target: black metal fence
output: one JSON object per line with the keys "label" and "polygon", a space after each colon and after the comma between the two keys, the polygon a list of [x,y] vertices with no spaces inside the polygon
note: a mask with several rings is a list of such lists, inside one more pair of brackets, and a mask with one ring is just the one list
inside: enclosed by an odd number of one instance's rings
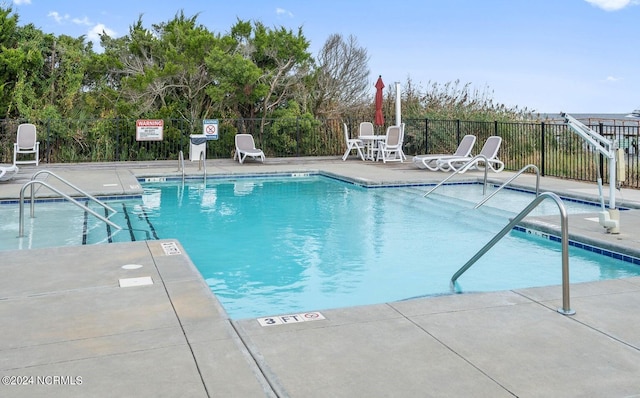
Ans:
{"label": "black metal fence", "polygon": [[[520,123],[417,119],[405,119],[405,153],[409,155],[428,153],[452,153],[464,134],[474,134],[477,138],[475,153],[479,152],[486,139],[492,135],[501,136],[504,140],[498,157],[505,162],[505,169],[516,171],[529,164],[536,164],[543,175],[586,181],[596,181],[599,172],[608,183],[607,159],[592,150],[583,139],[574,133],[563,122],[526,122]],[[56,120],[44,121],[0,120],[0,163],[11,163],[17,127],[20,123],[29,122],[37,125],[41,163],[59,163],[105,161],[129,161],[177,159],[181,150],[187,158],[190,148],[191,134],[203,134],[203,121],[164,120],[163,137],[162,141],[136,141],[136,120],[114,119],[96,119],[92,120]],[[297,118],[293,119],[218,119],[218,139],[206,142],[206,159],[233,157],[235,133],[251,133],[257,145],[268,157],[341,156],[345,149],[343,123],[347,124],[351,137],[356,136],[360,120],[350,120]],[[624,186],[640,188],[638,141],[640,126],[586,122],[587,125],[607,138],[616,139],[625,152],[626,168]],[[378,133],[383,134],[386,126],[379,126]]]}

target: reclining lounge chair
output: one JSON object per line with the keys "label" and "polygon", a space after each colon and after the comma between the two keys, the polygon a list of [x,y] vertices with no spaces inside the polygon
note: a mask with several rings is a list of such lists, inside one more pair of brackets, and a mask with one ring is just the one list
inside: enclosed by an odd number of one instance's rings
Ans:
{"label": "reclining lounge chair", "polygon": [[4,164],[0,164],[0,181],[7,181],[14,177],[17,173],[19,170],[17,166],[15,165]]}
{"label": "reclining lounge chair", "polygon": [[234,155],[234,159],[238,158],[240,164],[243,163],[247,156],[255,159],[259,157],[262,162],[265,160],[265,156],[262,150],[255,147],[254,139],[251,134],[236,134],[235,138],[236,150]]}
{"label": "reclining lounge chair", "polygon": [[439,170],[438,165],[438,161],[448,158],[452,158],[469,157],[477,138],[473,135],[465,135],[459,144],[456,150],[453,154],[434,154],[418,155],[413,157],[413,163],[418,167],[422,169],[427,169],[433,171]]}
{"label": "reclining lounge chair", "polygon": [[465,169],[460,171],[463,172],[471,168],[476,168],[483,169],[483,167],[487,167],[496,172],[501,172],[504,168],[504,163],[497,158],[498,152],[501,146],[502,138],[498,136],[491,136],[486,141],[480,153],[474,157],[469,156],[456,158],[452,157],[437,161],[438,167],[443,171],[457,171],[463,168]]}

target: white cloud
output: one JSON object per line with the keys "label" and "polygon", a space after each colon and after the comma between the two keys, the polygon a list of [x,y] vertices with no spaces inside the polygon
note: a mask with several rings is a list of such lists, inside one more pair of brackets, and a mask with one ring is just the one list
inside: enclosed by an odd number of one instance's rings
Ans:
{"label": "white cloud", "polygon": [[58,23],[62,23],[64,20],[69,19],[69,16],[67,15],[62,16],[56,11],[52,11],[48,13],[47,16],[52,18]]}
{"label": "white cloud", "polygon": [[89,19],[85,16],[85,17],[81,19],[77,18],[73,18],[72,21],[74,24],[81,25],[91,26],[92,24]]}
{"label": "white cloud", "polygon": [[62,24],[66,22],[70,22],[77,25],[86,26],[93,26],[86,32],[86,37],[91,41],[99,45],[100,41],[100,36],[104,33],[112,37],[116,37],[116,32],[101,23],[94,24],[88,17],[78,18],[72,18],[66,14],[64,16],[56,11],[51,11],[47,16],[55,20],[58,24]]}
{"label": "white cloud", "polygon": [[63,15],[56,11],[52,11],[47,14],[47,16],[55,20],[59,24],[61,24],[69,21],[74,24],[79,25],[90,26],[94,24],[87,17],[80,18],[74,17],[76,18],[71,18],[71,16],[67,14]]}
{"label": "white cloud", "polygon": [[291,12],[285,9],[281,8],[276,8],[276,14],[279,15],[283,15],[291,17],[295,16]]}
{"label": "white cloud", "polygon": [[594,6],[598,7],[606,11],[615,11],[620,10],[630,5],[635,5],[640,4],[640,0],[584,0],[586,1]]}
{"label": "white cloud", "polygon": [[612,76],[608,76],[603,80],[606,82],[610,82],[614,83],[622,80],[622,78],[620,78]]}
{"label": "white cloud", "polygon": [[99,45],[100,41],[100,36],[103,32],[112,37],[116,37],[116,32],[108,28],[104,24],[100,23],[95,25],[92,29],[88,31],[87,36],[88,39]]}
{"label": "white cloud", "polygon": [[31,4],[31,0],[13,0],[13,4],[17,5],[30,4]]}

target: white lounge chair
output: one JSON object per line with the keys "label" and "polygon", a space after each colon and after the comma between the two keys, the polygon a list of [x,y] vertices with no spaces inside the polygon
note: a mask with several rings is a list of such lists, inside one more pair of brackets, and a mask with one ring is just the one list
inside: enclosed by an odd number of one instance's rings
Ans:
{"label": "white lounge chair", "polygon": [[242,164],[247,157],[251,157],[255,159],[259,157],[263,163],[265,159],[265,156],[262,150],[255,147],[253,136],[250,134],[236,134],[235,139],[236,150],[234,155],[234,159],[238,158],[240,164]]}
{"label": "white lounge chair", "polygon": [[349,138],[349,134],[348,129],[346,123],[343,123],[343,127],[345,140],[347,148],[342,158],[343,161],[345,161],[349,155],[352,150],[356,150],[361,159],[364,161],[365,159],[363,151],[365,149],[363,141],[359,139],[355,139]]}
{"label": "white lounge chair", "polygon": [[[36,126],[32,124],[27,123],[18,125],[16,143],[14,143],[14,151],[13,164],[34,164],[38,167],[39,161],[39,143],[37,140]],[[33,155],[35,159],[25,160],[18,160],[18,154],[24,154]]]}
{"label": "white lounge chair", "polygon": [[378,159],[380,156],[385,164],[388,161],[398,161],[403,162],[402,151],[402,130],[400,126],[390,126],[387,128],[387,132],[385,140],[379,143],[378,154]]}
{"label": "white lounge chair", "polygon": [[[501,172],[504,168],[504,163],[497,158],[497,155],[501,145],[502,138],[498,136],[490,136],[483,146],[479,154],[474,157],[468,156],[467,157],[451,158],[444,159],[437,161],[438,167],[443,171],[457,171],[464,167],[464,169],[460,171],[463,172],[471,168],[476,168],[483,169],[483,167],[488,167],[495,172]],[[480,154],[484,157],[479,157]]]}
{"label": "white lounge chair", "polygon": [[14,177],[17,173],[19,170],[17,166],[15,165],[4,164],[0,164],[0,181],[7,181]]}
{"label": "white lounge chair", "polygon": [[445,160],[446,158],[469,157],[472,151],[476,141],[476,136],[472,135],[465,135],[459,144],[456,150],[453,154],[434,154],[418,155],[413,157],[413,163],[418,167],[422,169],[427,169],[433,171],[439,170],[438,165],[438,160]]}

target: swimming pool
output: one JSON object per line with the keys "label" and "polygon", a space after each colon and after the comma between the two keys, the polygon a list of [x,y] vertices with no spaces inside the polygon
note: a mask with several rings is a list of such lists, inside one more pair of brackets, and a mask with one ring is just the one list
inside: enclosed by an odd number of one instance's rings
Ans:
{"label": "swimming pool", "polygon": [[[159,237],[179,239],[206,281],[233,319],[264,316],[395,301],[419,296],[448,294],[451,275],[509,222],[534,197],[517,192],[504,191],[476,211],[473,207],[482,194],[482,185],[447,186],[426,198],[421,197],[427,187],[390,187],[368,188],[326,177],[301,175],[293,178],[242,178],[183,184],[179,182],[146,183],[141,205],[133,208],[132,213],[143,211]],[[490,291],[557,284],[561,283],[561,261],[560,244],[525,232],[513,231],[476,263],[458,282],[463,292]],[[571,246],[570,251],[571,283],[640,275],[640,267]],[[533,211],[532,215],[558,214],[557,206],[551,201]],[[568,212],[598,211],[596,207],[567,201]]]}

